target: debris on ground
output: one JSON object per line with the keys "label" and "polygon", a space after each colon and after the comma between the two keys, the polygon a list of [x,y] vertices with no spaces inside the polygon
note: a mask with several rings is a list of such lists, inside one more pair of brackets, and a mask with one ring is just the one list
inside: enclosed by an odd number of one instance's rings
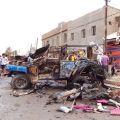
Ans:
{"label": "debris on ground", "polygon": [[56,110],[59,111],[66,113],[72,112],[74,107],[75,101],[75,99],[74,99],[70,108],[65,106],[61,106],[60,109]]}
{"label": "debris on ground", "polygon": [[84,104],[80,104],[80,105],[73,106],[75,107],[73,108],[80,109],[87,112],[88,111],[93,111],[94,109],[95,108],[89,105]]}
{"label": "debris on ground", "polygon": [[120,117],[120,108],[113,108],[110,113],[112,115],[119,115]]}
{"label": "debris on ground", "polygon": [[109,92],[109,96],[113,99],[117,100],[115,101],[120,101],[120,89],[114,89]]}
{"label": "debris on ground", "polygon": [[49,99],[47,103],[48,104],[55,102],[55,103],[59,102],[63,102],[67,100],[67,99],[71,97],[73,99],[75,99],[80,96],[80,89],[78,89],[74,88],[74,89],[62,92],[55,93],[49,96]]}
{"label": "debris on ground", "polygon": [[13,96],[17,97],[27,95],[35,92],[33,91],[35,90],[26,90],[22,91],[22,92],[18,90],[14,90],[13,92]]}
{"label": "debris on ground", "polygon": [[[48,102],[47,100],[46,105],[53,103],[58,103],[63,102],[63,103],[69,100],[73,100],[72,105],[71,107],[64,106],[64,105],[60,107],[57,111],[60,111],[66,113],[71,113],[73,110],[78,109],[82,110],[84,112],[93,113],[97,113],[106,112],[111,114],[109,115],[120,115],[120,102],[119,104],[120,96],[120,90],[118,89],[104,89],[101,87],[93,87],[89,84],[85,84],[82,86],[76,87],[70,90],[63,90],[62,92],[58,92],[54,93],[51,95],[49,95]],[[41,95],[43,96],[45,95],[48,87],[57,88],[66,88],[66,84],[60,83],[62,82],[57,82],[53,80],[41,80],[41,81],[35,84],[32,90],[22,90],[24,91],[14,90],[13,92],[13,96],[17,97],[27,95],[33,93],[37,93],[40,97]],[[78,98],[90,100],[94,100],[94,105],[89,104],[91,105],[83,104],[75,105],[76,101],[74,101]],[[105,105],[107,106],[104,106]]]}
{"label": "debris on ground", "polygon": [[108,100],[117,106],[116,107],[120,108],[118,107],[120,107],[120,103],[117,102],[117,101],[110,99]]}
{"label": "debris on ground", "polygon": [[30,94],[32,93],[36,93],[40,95],[40,96],[46,94],[46,88],[48,87],[57,88],[61,87],[59,88],[64,88],[67,86],[65,84],[58,82],[56,82],[52,80],[41,80],[41,81],[35,84],[32,90],[14,90],[13,92],[13,96],[17,97]]}
{"label": "debris on ground", "polygon": [[47,87],[60,88],[65,88],[67,86],[63,83],[54,81],[55,80],[42,80],[37,83],[35,85],[36,88],[34,89],[38,89],[39,88],[40,89],[46,86]]}
{"label": "debris on ground", "polygon": [[68,113],[72,111],[72,109],[65,106],[61,106],[59,110],[57,110],[65,113]]}
{"label": "debris on ground", "polygon": [[109,112],[109,110],[103,107],[101,103],[97,103],[97,110],[101,112]]}

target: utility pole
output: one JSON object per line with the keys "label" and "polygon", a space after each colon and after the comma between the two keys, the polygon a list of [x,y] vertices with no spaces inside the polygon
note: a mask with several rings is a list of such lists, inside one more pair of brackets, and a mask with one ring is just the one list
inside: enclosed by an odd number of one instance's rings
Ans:
{"label": "utility pole", "polygon": [[108,10],[108,2],[110,2],[110,0],[105,0],[105,40],[104,49],[105,53],[107,50],[107,22]]}
{"label": "utility pole", "polygon": [[62,34],[63,22],[61,22],[60,25],[60,40],[59,38],[60,41],[58,47],[59,45],[62,46]]}
{"label": "utility pole", "polygon": [[36,48],[35,49],[37,50],[38,43],[38,39],[37,37],[36,44]]}
{"label": "utility pole", "polygon": [[108,0],[105,0],[105,37],[104,50],[106,53],[107,49],[107,20],[108,8]]}

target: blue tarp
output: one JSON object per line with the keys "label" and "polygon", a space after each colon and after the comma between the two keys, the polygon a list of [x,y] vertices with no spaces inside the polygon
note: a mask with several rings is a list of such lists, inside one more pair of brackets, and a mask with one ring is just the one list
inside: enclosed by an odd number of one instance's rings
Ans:
{"label": "blue tarp", "polygon": [[6,67],[6,70],[10,72],[14,71],[18,72],[22,72],[27,73],[27,67],[23,66],[20,66],[8,64]]}

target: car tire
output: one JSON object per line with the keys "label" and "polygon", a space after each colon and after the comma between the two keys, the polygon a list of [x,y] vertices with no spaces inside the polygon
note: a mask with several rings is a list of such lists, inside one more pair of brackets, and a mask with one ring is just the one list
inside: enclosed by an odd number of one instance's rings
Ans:
{"label": "car tire", "polygon": [[14,75],[11,81],[11,87],[14,89],[26,89],[30,87],[31,86],[31,82],[29,77],[26,76],[28,75],[22,74],[17,74],[15,75]]}

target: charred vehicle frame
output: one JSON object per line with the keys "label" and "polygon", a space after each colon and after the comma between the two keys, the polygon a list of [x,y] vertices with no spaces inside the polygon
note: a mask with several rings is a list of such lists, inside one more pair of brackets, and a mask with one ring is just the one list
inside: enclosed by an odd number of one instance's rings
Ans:
{"label": "charred vehicle frame", "polygon": [[[17,89],[24,89],[29,87],[40,80],[67,80],[67,86],[70,87],[74,87],[74,83],[78,83],[82,86],[85,83],[91,83],[93,86],[100,83],[103,87],[107,87],[104,84],[104,80],[106,79],[105,72],[102,68],[97,62],[93,60],[83,59],[79,59],[78,61],[74,62],[75,61],[66,60],[67,48],[73,47],[72,48],[76,47],[80,48],[82,47],[86,47],[86,45],[67,45],[54,49],[50,50],[50,49],[49,45],[48,45],[44,47],[36,50],[37,51],[33,54],[32,55],[33,60],[34,58],[33,64],[28,64],[19,66],[15,65],[11,65],[11,64],[6,67],[7,71],[9,72],[9,76],[12,76],[11,84],[12,88]],[[91,48],[94,46],[90,46]]]}

